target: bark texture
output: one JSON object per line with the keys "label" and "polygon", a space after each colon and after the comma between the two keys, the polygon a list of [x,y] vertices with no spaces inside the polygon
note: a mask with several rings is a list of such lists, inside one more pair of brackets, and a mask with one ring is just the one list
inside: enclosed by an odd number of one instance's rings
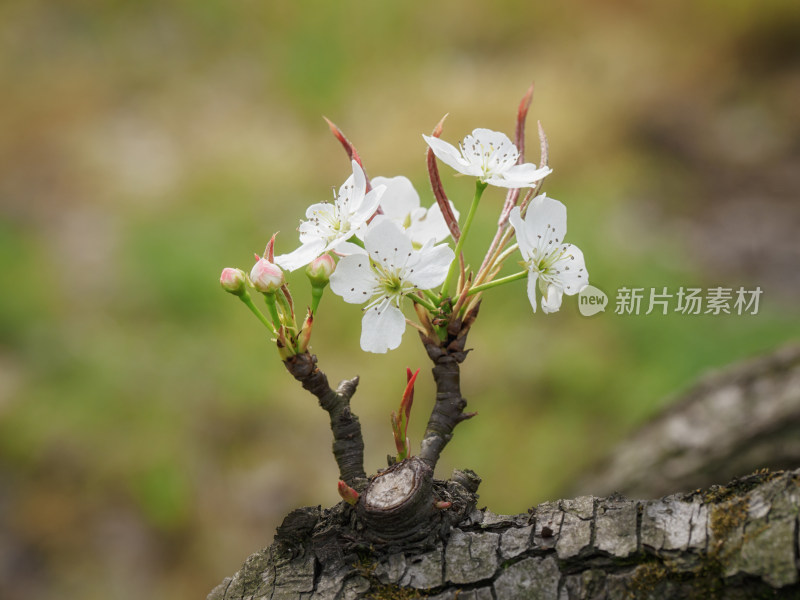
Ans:
{"label": "bark texture", "polygon": [[207,600],[407,598],[428,597],[438,600],[523,599],[563,600],[686,599],[800,598],[798,578],[798,513],[800,509],[800,470],[776,473],[758,473],[724,486],[646,501],[631,500],[621,496],[598,498],[587,496],[541,504],[522,515],[502,516],[466,505],[454,513],[456,518],[422,543],[404,546],[364,544],[354,523],[354,511],[343,503],[331,509],[310,508],[294,510],[278,530],[274,544],[248,558],[241,570],[214,589]]}
{"label": "bark texture", "polygon": [[469,352],[465,347],[468,332],[477,317],[480,306],[479,302],[463,319],[457,318],[447,325],[446,337],[444,341],[421,335],[422,341],[428,355],[434,364],[432,371],[436,387],[436,399],[420,447],[420,459],[434,470],[443,449],[452,438],[455,427],[461,422],[475,416],[476,413],[464,413],[468,401],[461,395],[460,384],[460,366]]}
{"label": "bark texture", "polygon": [[438,499],[434,497],[432,469],[417,457],[413,457],[393,465],[372,479],[356,506],[357,515],[364,525],[364,537],[371,542],[382,544],[393,542],[403,543],[423,539],[429,535],[431,527],[435,527],[438,523],[434,502]]}
{"label": "bark texture", "polygon": [[633,497],[654,497],[708,486],[760,468],[787,469],[800,465],[800,345],[790,345],[768,356],[738,364],[707,376],[661,413],[616,447],[609,458],[576,481],[567,494],[607,494],[617,491]]}
{"label": "bark texture", "polygon": [[335,391],[330,387],[326,376],[317,366],[316,356],[306,353],[295,355],[284,362],[286,368],[303,387],[318,398],[320,406],[329,413],[331,429],[334,437],[333,444],[333,453],[340,471],[340,479],[352,487],[360,490],[366,481],[366,475],[363,465],[364,444],[359,419],[350,409],[350,400],[357,389],[358,377],[342,381]]}

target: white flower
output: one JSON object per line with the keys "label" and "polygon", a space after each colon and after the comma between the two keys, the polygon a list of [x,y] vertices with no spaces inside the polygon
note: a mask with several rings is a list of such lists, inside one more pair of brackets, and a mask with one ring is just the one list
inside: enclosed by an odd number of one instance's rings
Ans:
{"label": "white flower", "polygon": [[454,251],[446,245],[433,246],[433,241],[429,240],[420,250],[413,249],[412,242],[395,223],[387,219],[371,223],[366,230],[364,241],[367,254],[352,254],[341,259],[330,281],[331,290],[349,303],[358,304],[365,303],[360,344],[363,350],[378,353],[384,353],[399,346],[406,325],[404,315],[399,307],[403,296],[421,290],[427,290],[442,284],[454,257]]}
{"label": "white flower", "polygon": [[[385,216],[402,227],[415,245],[420,246],[432,239],[436,242],[443,241],[451,234],[437,202],[428,209],[420,207],[420,198],[409,179],[403,176],[398,176],[393,178],[379,177],[374,177],[371,182],[376,186],[383,185],[387,188],[382,197],[380,205]],[[451,202],[451,209],[456,219],[460,216]]]}
{"label": "white flower", "polygon": [[385,187],[375,187],[366,194],[366,179],[363,171],[356,161],[352,161],[353,173],[341,187],[333,204],[325,202],[311,205],[306,212],[306,219],[299,227],[301,246],[291,253],[275,257],[275,262],[286,270],[293,271],[309,263],[323,253],[336,249],[352,251],[346,241],[374,214],[380,202]]}
{"label": "white flower", "polygon": [[548,166],[540,168],[531,163],[516,164],[520,154],[516,147],[505,134],[488,129],[478,128],[464,138],[458,148],[438,138],[423,135],[424,139],[439,159],[462,174],[478,177],[482,181],[491,185],[509,188],[531,187],[546,176],[552,171]]}
{"label": "white flower", "polygon": [[542,308],[545,313],[559,311],[563,294],[572,295],[576,294],[588,284],[588,277],[582,252],[579,248],[571,244],[562,244],[567,229],[566,222],[566,207],[559,201],[540,195],[532,200],[523,222],[519,207],[513,208],[509,216],[510,223],[514,227],[519,248],[523,256],[528,273],[527,293],[534,312],[537,308],[536,293],[537,280],[542,296]]}

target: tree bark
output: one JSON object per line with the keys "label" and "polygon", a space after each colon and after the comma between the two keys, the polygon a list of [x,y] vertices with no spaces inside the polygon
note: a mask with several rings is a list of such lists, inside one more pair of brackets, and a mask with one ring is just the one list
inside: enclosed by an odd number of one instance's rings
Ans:
{"label": "tree bark", "polygon": [[758,473],[723,486],[646,501],[628,499],[618,495],[605,498],[583,497],[540,504],[526,514],[504,516],[462,505],[457,520],[423,542],[403,546],[365,543],[359,534],[354,509],[342,503],[330,509],[309,508],[293,511],[279,528],[273,544],[248,558],[241,570],[225,580],[208,596],[208,600],[405,598],[428,597],[438,600],[525,599],[585,600],[713,598],[717,599],[800,598],[798,571],[798,514],[800,510],[800,470],[775,473]]}
{"label": "tree bark", "polygon": [[787,469],[800,465],[800,345],[795,344],[781,349],[767,356],[737,364],[703,378],[679,399],[617,446],[608,458],[581,477],[565,492],[569,495],[591,493],[604,495],[617,491],[633,497],[654,497],[708,486],[760,468]]}

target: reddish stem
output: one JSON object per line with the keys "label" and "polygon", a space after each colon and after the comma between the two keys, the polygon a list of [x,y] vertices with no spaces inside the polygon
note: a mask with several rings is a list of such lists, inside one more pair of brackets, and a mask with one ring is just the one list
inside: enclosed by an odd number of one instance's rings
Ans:
{"label": "reddish stem", "polygon": [[341,129],[326,117],[323,116],[331,131],[338,140],[345,150],[349,158],[357,162],[364,172],[367,183],[366,188],[366,192],[371,191],[371,184],[359,154],[355,147],[344,134]]}
{"label": "reddish stem", "polygon": [[[460,237],[461,232],[442,184],[435,156],[431,148],[427,149],[426,157],[430,180],[433,193],[442,214],[453,238],[457,242]],[[439,122],[432,132],[432,136],[437,138],[441,136],[444,121],[448,115],[445,115]]]}

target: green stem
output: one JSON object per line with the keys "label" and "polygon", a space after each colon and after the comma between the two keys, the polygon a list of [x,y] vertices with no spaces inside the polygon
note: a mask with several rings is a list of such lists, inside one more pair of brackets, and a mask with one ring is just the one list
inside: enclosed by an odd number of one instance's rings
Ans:
{"label": "green stem", "polygon": [[317,309],[324,292],[325,286],[320,286],[312,285],[312,291],[311,289],[312,299],[311,308],[312,314],[316,315]]}
{"label": "green stem", "polygon": [[463,228],[455,249],[455,258],[450,267],[442,287],[441,294],[443,298],[449,296],[449,285],[458,268],[459,260],[463,245],[468,233],[477,210],[478,205],[483,192],[486,188],[488,184],[478,180],[476,184],[475,194],[471,205]]}
{"label": "green stem", "polygon": [[281,322],[277,308],[276,298],[275,297],[276,293],[263,293],[267,305],[270,312],[273,323],[275,330],[279,328],[282,323]]}
{"label": "green stem", "polygon": [[251,297],[247,291],[238,297],[264,325],[274,333],[275,333],[275,328],[267,319],[263,314],[254,304]]}
{"label": "green stem", "polygon": [[503,262],[514,252],[518,249],[518,245],[519,244],[515,243],[498,255],[497,259],[493,266],[496,265],[502,266]]}
{"label": "green stem", "polygon": [[423,293],[436,305],[437,305],[442,301],[441,297],[440,297],[430,290],[423,290]]}
{"label": "green stem", "polygon": [[[281,289],[278,289],[274,295],[282,308],[283,314],[286,320],[291,317],[293,318],[293,311],[290,305],[288,300]],[[289,324],[282,321],[281,324],[286,325]],[[291,324],[294,325],[294,322]]]}
{"label": "green stem", "polygon": [[415,294],[407,294],[407,297],[411,299],[411,300],[427,309],[431,314],[435,314],[439,312],[439,309],[432,304],[420,297]]}
{"label": "green stem", "polygon": [[529,272],[527,271],[522,271],[517,273],[488,282],[471,288],[467,293],[468,296],[491,288],[521,279],[527,276]]}

